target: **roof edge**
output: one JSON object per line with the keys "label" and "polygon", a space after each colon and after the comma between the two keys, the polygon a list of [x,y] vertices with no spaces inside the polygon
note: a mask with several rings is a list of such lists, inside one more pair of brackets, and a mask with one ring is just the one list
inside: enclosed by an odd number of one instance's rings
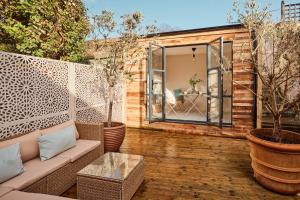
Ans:
{"label": "roof edge", "polygon": [[150,34],[147,35],[147,37],[162,36],[169,36],[176,35],[187,34],[203,32],[208,31],[214,31],[228,29],[242,28],[244,26],[241,24],[232,24],[228,25],[224,25],[220,26],[208,27],[192,29],[182,30],[166,32],[162,32]]}

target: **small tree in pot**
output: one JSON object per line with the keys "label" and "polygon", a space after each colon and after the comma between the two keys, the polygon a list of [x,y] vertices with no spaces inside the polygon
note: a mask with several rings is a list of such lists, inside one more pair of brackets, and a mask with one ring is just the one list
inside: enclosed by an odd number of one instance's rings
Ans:
{"label": "small tree in pot", "polygon": [[92,41],[89,43],[94,52],[94,64],[103,70],[108,87],[108,110],[107,121],[104,128],[105,151],[118,151],[123,141],[125,134],[125,124],[117,122],[112,122],[113,106],[115,98],[115,90],[117,85],[122,83],[123,78],[132,80],[134,74],[132,72],[131,68],[140,60],[141,60],[145,52],[142,40],[146,38],[147,34],[155,32],[155,26],[152,25],[148,26],[142,26],[143,18],[141,12],[135,12],[131,14],[127,14],[120,17],[120,23],[114,19],[114,13],[110,11],[105,10],[99,15],[92,16]]}
{"label": "small tree in pot", "polygon": [[271,114],[273,118],[273,129],[256,129],[247,137],[250,142],[252,164],[255,178],[264,186],[274,191],[287,194],[294,194],[300,192],[300,135],[293,132],[282,130],[281,119],[283,114],[290,109],[299,112],[298,108],[300,100],[300,27],[299,23],[293,22],[284,22],[276,24],[272,22],[270,13],[268,7],[260,8],[254,0],[248,0],[245,4],[244,12],[240,12],[238,3],[235,1],[233,10],[237,17],[239,22],[247,29],[252,37],[248,44],[243,44],[241,48],[247,47],[251,49],[250,56],[241,55],[242,62],[250,62],[262,85],[265,92],[261,94],[256,94],[266,108]]}

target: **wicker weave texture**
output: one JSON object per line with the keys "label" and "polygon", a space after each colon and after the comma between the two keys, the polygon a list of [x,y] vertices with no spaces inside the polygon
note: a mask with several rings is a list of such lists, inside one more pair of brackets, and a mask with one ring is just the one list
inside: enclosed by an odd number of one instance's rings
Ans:
{"label": "wicker weave texture", "polygon": [[104,154],[103,130],[103,125],[101,124],[94,125],[88,124],[83,124],[75,123],[78,130],[81,139],[94,140],[101,140],[101,145],[83,156],[75,161],[64,166],[45,177],[36,182],[23,190],[23,191],[35,193],[41,193],[55,195],[60,195],[67,190],[76,183],[76,173],[100,156]]}
{"label": "wicker weave texture", "polygon": [[47,177],[47,194],[54,195],[60,195],[65,191],[71,187],[74,183],[72,183],[72,173],[70,173],[70,172],[72,168],[72,163],[68,163],[68,164],[55,171],[49,175]]}
{"label": "wicker weave texture", "polygon": [[144,177],[144,162],[143,160],[137,164],[137,165],[123,182],[117,182],[101,179],[101,177],[97,178],[94,178],[77,175],[77,198],[84,200],[130,200],[139,187],[143,181]]}
{"label": "wicker weave texture", "polygon": [[121,199],[122,195],[122,185],[121,183],[105,181],[105,180],[96,179],[79,176],[78,175],[77,182],[77,198],[83,200],[114,200]]}
{"label": "wicker weave texture", "polygon": [[77,122],[76,123],[76,127],[79,133],[80,137],[80,139],[84,139],[93,140],[102,141],[100,142],[104,143],[104,129],[103,131],[104,126],[102,123],[98,124],[85,124]]}
{"label": "wicker weave texture", "polygon": [[43,178],[36,182],[24,189],[22,191],[26,192],[35,193],[42,193],[46,194],[47,192],[47,177],[46,177],[44,178]]}
{"label": "wicker weave texture", "polygon": [[103,145],[102,144],[100,149],[100,147],[98,147],[87,154],[83,157],[79,158],[79,159],[72,163],[71,174],[72,172],[72,183],[75,184],[76,182],[76,178],[77,172],[84,168],[86,166],[100,156],[103,155],[103,151],[101,155],[101,149],[103,149]]}
{"label": "wicker weave texture", "polygon": [[144,161],[141,161],[123,183],[122,186],[122,200],[130,200],[141,184],[143,182],[144,178]]}

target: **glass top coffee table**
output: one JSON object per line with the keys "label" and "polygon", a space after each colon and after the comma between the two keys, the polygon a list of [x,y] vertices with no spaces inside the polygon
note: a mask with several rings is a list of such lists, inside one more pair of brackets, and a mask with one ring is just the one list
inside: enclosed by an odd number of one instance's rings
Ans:
{"label": "glass top coffee table", "polygon": [[82,199],[122,199],[127,200],[131,199],[134,194],[140,185],[143,181],[144,177],[144,160],[143,156],[109,152],[103,155],[88,165],[77,173],[77,198]]}

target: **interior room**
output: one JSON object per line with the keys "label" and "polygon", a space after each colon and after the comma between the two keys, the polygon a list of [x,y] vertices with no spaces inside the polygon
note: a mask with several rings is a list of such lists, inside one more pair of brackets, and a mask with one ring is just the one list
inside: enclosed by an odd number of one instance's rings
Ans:
{"label": "interior room", "polygon": [[[220,43],[215,42],[209,45],[205,44],[197,45],[190,45],[170,47],[165,47],[165,61],[163,62],[163,52],[161,48],[152,51],[152,73],[153,93],[151,101],[152,107],[152,113],[154,118],[174,121],[216,123],[231,124],[232,96],[232,43],[223,43],[223,64],[224,68],[222,71],[223,85],[222,83],[223,90],[222,94],[218,93],[221,86],[220,81],[221,81],[219,72],[220,60]],[[224,102],[222,108],[220,101]]]}
{"label": "interior room", "polygon": [[166,119],[176,120],[199,121],[205,122],[207,119],[207,100],[206,96],[207,92],[207,68],[206,45],[196,45],[194,46],[186,46],[166,48]]}

